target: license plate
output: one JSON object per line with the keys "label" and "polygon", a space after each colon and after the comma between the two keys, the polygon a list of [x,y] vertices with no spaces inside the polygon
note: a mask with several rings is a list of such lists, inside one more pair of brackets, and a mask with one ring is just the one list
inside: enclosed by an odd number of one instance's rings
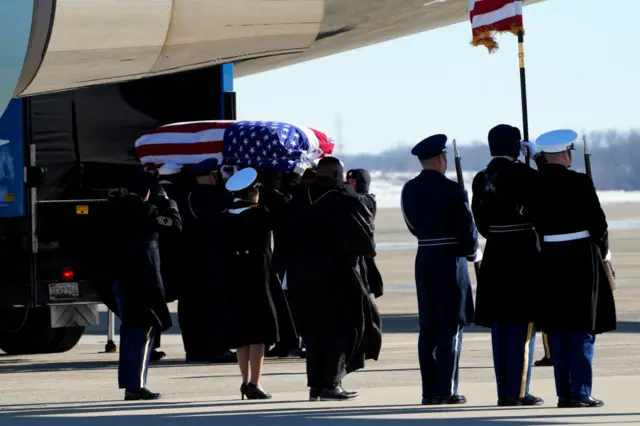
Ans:
{"label": "license plate", "polygon": [[79,298],[79,287],[77,282],[70,282],[66,283],[49,283],[49,296],[50,300],[74,300]]}

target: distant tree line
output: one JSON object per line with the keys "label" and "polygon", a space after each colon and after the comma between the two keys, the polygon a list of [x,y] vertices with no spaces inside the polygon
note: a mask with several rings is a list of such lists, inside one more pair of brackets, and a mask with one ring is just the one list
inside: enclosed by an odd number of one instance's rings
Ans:
{"label": "distant tree line", "polygon": [[[592,171],[595,184],[598,190],[640,190],[640,129],[624,133],[613,130],[593,132],[587,135],[587,139],[591,154]],[[406,144],[401,144],[396,147],[374,155],[370,154],[346,155],[338,156],[344,162],[347,169],[354,168],[364,168],[370,171],[397,172],[418,172],[420,167],[415,157],[411,156],[410,152],[412,145]],[[468,172],[482,170],[490,160],[489,148],[487,143],[475,142],[471,144],[459,145],[458,147],[462,160],[463,169]],[[577,171],[585,172],[583,143],[581,139],[576,142],[576,150],[574,151],[572,168]],[[450,164],[449,168],[453,171],[455,166],[453,160],[453,149],[448,142]],[[522,162],[524,157],[520,156]]]}

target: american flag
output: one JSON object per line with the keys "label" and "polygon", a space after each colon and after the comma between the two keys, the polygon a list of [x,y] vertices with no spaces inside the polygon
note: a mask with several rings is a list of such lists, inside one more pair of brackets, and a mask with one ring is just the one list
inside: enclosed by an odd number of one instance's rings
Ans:
{"label": "american flag", "polygon": [[495,51],[499,47],[495,39],[495,33],[502,32],[509,32],[517,35],[519,31],[524,31],[523,27],[522,4],[522,0],[469,0],[469,8],[473,37],[472,45],[476,46],[483,45],[491,52]]}
{"label": "american flag", "polygon": [[234,121],[200,121],[196,122],[175,123],[159,127],[146,133],[136,141],[135,146],[138,157],[143,166],[158,168],[168,162],[185,166],[196,164],[206,159],[214,157],[222,162],[223,140],[224,132],[228,126],[234,123]]}
{"label": "american flag", "polygon": [[[188,166],[196,164],[208,158],[214,157],[229,164],[238,165],[263,166],[270,169],[289,170],[299,163],[313,162],[332,153],[336,143],[325,134],[315,129],[278,122],[222,121],[200,121],[196,122],[175,123],[159,127],[147,133],[138,139],[135,144],[137,154],[143,166],[157,168],[166,163],[172,163]],[[267,131],[271,136],[268,153],[270,157],[268,163],[261,151],[257,150],[258,144],[263,148],[268,148],[258,136],[263,137]],[[239,146],[233,147],[232,133],[237,136],[245,129],[251,130],[243,134],[242,153]],[[286,133],[291,135],[290,142],[281,136]],[[272,143],[277,139],[277,146]],[[272,161],[277,158],[275,166]],[[247,138],[247,144],[243,143]]]}
{"label": "american flag", "polygon": [[267,121],[239,121],[229,126],[225,132],[223,155],[226,164],[241,166],[263,167],[275,171],[283,172],[293,170],[297,164],[307,166],[326,155],[333,153],[334,143],[323,133],[311,128],[295,126],[287,123]]}

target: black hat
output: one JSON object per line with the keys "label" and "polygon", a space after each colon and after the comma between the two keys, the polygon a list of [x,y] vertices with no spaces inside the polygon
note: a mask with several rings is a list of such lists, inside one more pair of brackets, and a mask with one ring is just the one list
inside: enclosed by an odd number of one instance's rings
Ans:
{"label": "black hat", "polygon": [[156,183],[156,179],[154,175],[142,169],[136,169],[131,176],[128,184],[127,189],[130,193],[134,193],[141,197],[145,197],[150,190]]}
{"label": "black hat", "polygon": [[367,170],[363,169],[352,169],[347,172],[347,179],[355,179],[356,183],[356,187],[355,188],[357,193],[368,193],[369,191],[371,180],[371,175]]}
{"label": "black hat", "polygon": [[447,140],[446,135],[442,134],[436,134],[425,139],[420,142],[411,150],[411,154],[418,157],[419,159],[424,160],[432,158],[447,152],[445,147]]}
{"label": "black hat", "polygon": [[218,171],[220,167],[220,163],[218,159],[214,157],[203,160],[197,164],[193,168],[193,172],[195,176],[206,176],[213,173],[213,172]]}
{"label": "black hat", "polygon": [[521,143],[521,134],[518,128],[510,125],[502,124],[491,129],[488,134],[488,140],[491,156],[509,156],[517,158],[520,153]]}

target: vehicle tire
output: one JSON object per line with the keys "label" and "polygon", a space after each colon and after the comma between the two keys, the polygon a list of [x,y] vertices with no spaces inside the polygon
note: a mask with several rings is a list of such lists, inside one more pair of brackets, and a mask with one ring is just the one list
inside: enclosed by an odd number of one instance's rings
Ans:
{"label": "vehicle tire", "polygon": [[58,328],[54,329],[54,336],[50,343],[46,353],[61,353],[66,352],[72,349],[77,345],[84,333],[86,327],[68,327],[64,328]]}
{"label": "vehicle tire", "polygon": [[10,355],[24,355],[46,353],[48,348],[56,333],[55,329],[50,328],[50,320],[48,310],[38,309],[32,309],[21,308],[26,314],[26,319],[22,327],[14,331],[6,331],[0,332],[0,350]]}

